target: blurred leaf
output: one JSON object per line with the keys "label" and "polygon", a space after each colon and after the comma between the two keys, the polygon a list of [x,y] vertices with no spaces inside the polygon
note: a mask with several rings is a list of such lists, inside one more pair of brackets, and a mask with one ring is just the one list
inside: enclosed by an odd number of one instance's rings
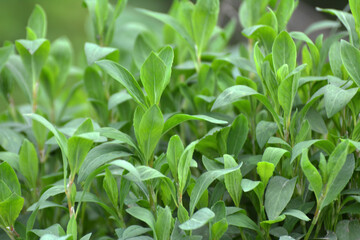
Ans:
{"label": "blurred leaf", "polygon": [[32,189],[34,192],[37,185],[37,180],[39,168],[38,166],[39,162],[36,150],[33,144],[26,139],[25,139],[21,148],[19,155],[19,162],[20,172],[24,175]]}
{"label": "blurred leaf", "polygon": [[207,223],[213,218],[215,217],[215,214],[208,208],[202,208],[193,214],[191,218],[187,221],[183,223],[179,226],[182,230],[194,230],[199,228],[203,226]]}

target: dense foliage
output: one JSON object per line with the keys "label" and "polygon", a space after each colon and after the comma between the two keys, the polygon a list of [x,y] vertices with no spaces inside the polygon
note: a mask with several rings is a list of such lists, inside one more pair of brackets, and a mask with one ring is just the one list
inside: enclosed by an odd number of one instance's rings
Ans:
{"label": "dense foliage", "polygon": [[[174,239],[327,239],[354,240],[360,237],[360,118],[360,0],[349,0],[350,13],[331,9],[317,9],[336,16],[338,20],[314,23],[306,32],[287,32],[286,26],[299,1],[289,0],[244,0],[239,10],[239,19],[248,42],[230,46],[229,42],[235,31],[236,19],[231,20],[223,29],[217,26],[220,0],[199,0],[194,4],[188,0],[175,0],[168,15],[138,8],[137,13],[146,21],[156,21],[164,24],[160,31],[151,31],[140,24],[128,23],[124,28],[117,20],[126,6],[127,0],[119,0],[114,4],[105,0],[84,0],[84,6],[89,10],[92,38],[84,44],[84,63],[80,67],[74,65],[71,43],[64,37],[51,42],[46,39],[47,24],[45,11],[37,5],[28,21],[25,39],[5,43],[0,49],[0,94],[7,104],[0,116],[0,238],[16,240],[87,239]],[[136,39],[122,42],[122,48],[116,47],[114,36],[130,34],[136,31]],[[329,36],[320,35],[313,41],[308,35],[322,29],[331,29]]]}

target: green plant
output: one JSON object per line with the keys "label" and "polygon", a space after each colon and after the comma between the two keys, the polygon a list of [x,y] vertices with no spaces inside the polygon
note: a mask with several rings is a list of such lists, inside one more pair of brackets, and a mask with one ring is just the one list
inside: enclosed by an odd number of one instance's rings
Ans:
{"label": "green plant", "polygon": [[[91,41],[84,44],[84,63],[73,64],[73,51],[69,39],[61,38],[52,42],[46,39],[46,14],[40,6],[36,6],[28,21],[26,38],[6,43],[0,49],[0,94],[7,107],[0,115],[0,239],[63,239],[81,240],[96,239],[210,239],[214,240],[227,239],[359,239],[360,177],[359,173],[360,129],[359,119],[360,53],[360,0],[349,0],[351,13],[332,9],[317,9],[322,12],[334,14],[347,31],[343,31],[335,20],[316,23],[305,32],[288,32],[286,26],[299,1],[289,0],[244,0],[239,10],[239,17],[247,42],[230,47],[229,42],[235,30],[235,20],[230,21],[224,28],[217,26],[220,0],[174,1],[168,15],[138,8],[131,13],[140,21],[135,24],[120,17],[128,1],[83,0],[90,14]],[[320,35],[313,41],[308,36],[313,30],[337,27],[327,39]],[[139,33],[119,45],[118,38],[134,31]],[[163,22],[162,31],[150,31],[146,24],[152,21],[156,27]],[[125,46],[133,46],[130,52]]]}

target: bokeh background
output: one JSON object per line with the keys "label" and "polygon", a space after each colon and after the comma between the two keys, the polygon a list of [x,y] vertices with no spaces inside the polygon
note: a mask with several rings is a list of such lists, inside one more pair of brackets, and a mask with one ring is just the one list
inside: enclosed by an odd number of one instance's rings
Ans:
{"label": "bokeh background", "polygon": [[[88,39],[86,27],[86,22],[88,18],[88,13],[81,0],[0,0],[0,45],[7,40],[14,42],[17,39],[21,39],[26,37],[26,33],[25,29],[28,17],[36,4],[40,4],[44,9],[47,15],[48,21],[48,29],[47,36],[51,41],[59,37],[66,36],[71,40],[76,56],[83,50],[84,42]],[[290,30],[303,30],[313,22],[330,17],[316,11],[315,6],[322,7],[342,9],[347,5],[348,0],[300,0],[300,4],[293,17],[289,25]],[[145,8],[163,12],[167,11],[171,4],[172,0],[129,0],[127,8],[121,18],[128,22],[129,18],[134,18],[134,8]],[[240,0],[221,0],[222,4],[222,9],[220,19],[223,22],[234,15],[240,4]],[[240,31],[237,31],[235,38],[241,36]]]}

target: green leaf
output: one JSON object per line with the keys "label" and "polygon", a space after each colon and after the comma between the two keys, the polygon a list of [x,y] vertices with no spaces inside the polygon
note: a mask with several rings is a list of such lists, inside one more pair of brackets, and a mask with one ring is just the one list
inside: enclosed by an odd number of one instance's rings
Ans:
{"label": "green leaf", "polygon": [[109,169],[107,168],[106,167],[105,174],[105,175],[103,183],[103,187],[105,190],[114,207],[117,208],[118,206],[118,189],[116,180]]}
{"label": "green leaf", "polygon": [[121,84],[126,88],[128,92],[133,98],[143,109],[147,109],[147,105],[145,96],[143,92],[138,83],[131,74],[131,73],[119,64],[112,61],[106,60],[101,60],[96,62],[96,64],[100,66],[104,71]]}
{"label": "green leaf", "polygon": [[275,165],[269,162],[258,162],[257,165],[257,172],[260,177],[262,182],[266,188],[266,186],[269,180],[272,176],[275,169]]}
{"label": "green leaf", "polygon": [[[19,196],[16,192],[13,192],[8,198],[1,202],[0,203],[0,214],[1,218],[0,219],[0,225],[2,225],[2,228],[12,228],[21,211],[23,207],[24,201],[24,199]],[[0,172],[2,175],[2,166],[4,163],[0,165]]]}
{"label": "green leaf", "polygon": [[122,159],[122,158],[130,156],[131,154],[126,151],[126,149],[125,149],[118,144],[107,143],[95,147],[89,151],[83,163],[80,168],[78,176],[78,183],[81,183],[87,179],[90,175],[92,173],[97,169],[107,163],[113,160],[118,159]]}
{"label": "green leaf", "polygon": [[248,131],[249,131],[247,118],[243,115],[242,114],[235,118],[235,119],[232,124],[227,138],[227,153],[234,156],[236,158],[237,158],[241,151],[245,142],[248,137]]}
{"label": "green leaf", "polygon": [[40,239],[41,240],[66,240],[73,239],[71,235],[68,235],[60,237],[52,234],[47,234],[43,235]]}
{"label": "green leaf", "polygon": [[37,185],[37,180],[39,167],[38,166],[39,162],[36,150],[33,144],[26,139],[25,139],[21,148],[19,155],[19,165],[20,171],[24,176],[27,180],[30,186],[35,189]]}
{"label": "green leaf", "polygon": [[178,182],[178,166],[180,159],[181,156],[184,151],[184,147],[180,138],[178,135],[175,135],[170,138],[170,139],[167,150],[166,157],[172,175],[176,182]]}
{"label": "green leaf", "polygon": [[[355,162],[353,154],[351,154],[346,158],[346,162],[343,165],[341,169],[335,171],[334,175],[337,171],[337,173],[336,177],[332,180],[330,178],[333,174],[333,172],[330,176],[326,188],[325,192],[325,196],[320,207],[320,209],[322,209],[336,199],[341,192],[349,182],[353,174],[355,167]],[[339,159],[337,160],[340,162],[343,160]]]}
{"label": "green leaf", "polygon": [[164,126],[163,133],[164,134],[170,130],[171,129],[183,122],[190,120],[201,120],[209,122],[215,124],[227,124],[227,122],[225,121],[214,118],[204,115],[196,115],[180,114],[176,114],[167,119]]}
{"label": "green leaf", "polygon": [[207,223],[213,218],[215,217],[215,214],[208,208],[202,208],[192,215],[192,216],[189,220],[185,222],[178,226],[183,230],[194,230],[199,228],[203,226]]}
{"label": "green leaf", "polygon": [[138,236],[148,232],[152,230],[149,228],[145,228],[141,226],[136,225],[132,225],[128,227],[123,231],[122,238],[125,239],[126,239]]}
{"label": "green leaf", "polygon": [[155,220],[153,214],[147,209],[140,207],[134,206],[136,207],[133,207],[126,209],[127,214],[128,213],[134,217],[144,222],[153,230],[154,234],[156,234],[155,227]]}
{"label": "green leaf", "polygon": [[3,181],[8,188],[9,188],[11,192],[16,194],[19,196],[21,196],[21,187],[15,172],[9,164],[5,162],[4,162],[0,164],[0,181]]}
{"label": "green leaf", "polygon": [[339,222],[336,227],[336,235],[338,239],[345,240],[355,240],[359,238],[360,234],[360,225],[358,220],[343,220]]}
{"label": "green leaf", "polygon": [[265,195],[265,202],[264,206],[269,220],[273,220],[280,216],[280,215],[290,201],[294,191],[296,183],[297,178],[296,177],[290,180],[287,179],[280,176],[274,176],[269,182]]}
{"label": "green leaf", "polygon": [[256,25],[251,27],[245,28],[242,32],[242,34],[251,39],[259,40],[264,46],[266,50],[266,52],[270,53],[275,39],[277,35],[277,34],[273,28],[269,26],[265,25]]}
{"label": "green leaf", "polygon": [[118,59],[119,52],[118,49],[109,47],[102,47],[96,44],[92,43],[86,42],[84,47],[87,63],[89,66],[93,64],[101,59],[105,58],[110,60],[117,61]]}
{"label": "green leaf", "polygon": [[356,32],[355,23],[354,17],[350,13],[333,9],[327,9],[315,8],[319,11],[331,14],[336,16],[341,22],[344,25],[350,36],[350,41],[355,47],[359,47],[359,37]]}
{"label": "green leaf", "polygon": [[0,49],[0,73],[2,69],[5,64],[8,60],[10,56],[13,51],[14,48],[13,45],[10,45],[2,47]]}
{"label": "green leaf", "polygon": [[291,210],[286,210],[283,214],[288,216],[292,216],[301,220],[306,221],[310,221],[311,219],[306,216],[306,214],[299,210],[295,209],[289,209]]}
{"label": "green leaf", "polygon": [[327,185],[330,186],[342,168],[346,161],[347,156],[348,152],[349,142],[348,140],[341,142],[334,150],[331,154],[328,160],[327,167],[327,172],[328,178]]}
{"label": "green leaf", "polygon": [[5,150],[9,152],[15,153],[17,154],[18,153],[24,138],[22,135],[9,128],[0,126],[0,146]]}
{"label": "green leaf", "polygon": [[270,138],[272,136],[277,132],[278,128],[276,124],[277,123],[265,121],[260,121],[256,126],[256,139],[258,144],[260,148],[263,148]]}
{"label": "green leaf", "polygon": [[212,239],[216,240],[220,240],[221,238],[226,232],[228,228],[228,224],[226,218],[223,218],[223,219],[215,223],[211,226],[211,229]]}
{"label": "green leaf", "polygon": [[261,103],[263,103],[268,110],[269,110],[273,117],[279,129],[282,129],[279,117],[278,116],[271,104],[265,96],[261,94],[249,87],[241,85],[235,85],[224,90],[217,98],[212,107],[212,111],[218,108],[231,104],[240,100],[244,97],[249,96],[253,96],[258,99]]}
{"label": "green leaf", "polygon": [[70,235],[71,235],[73,240],[77,240],[78,231],[77,228],[76,216],[75,214],[71,216],[69,221],[68,221],[66,233]]}
{"label": "green leaf", "polygon": [[18,40],[15,42],[16,48],[20,55],[26,69],[33,80],[33,85],[35,82],[39,77],[42,69],[48,57],[50,50],[50,42],[45,39],[37,39],[32,41],[28,40]]}
{"label": "green leaf", "polygon": [[86,156],[90,150],[93,144],[92,140],[76,136],[72,136],[68,141],[68,159],[72,177],[75,177],[84,161]]}
{"label": "green leaf", "polygon": [[[360,40],[360,4],[359,0],[349,0],[349,4],[353,17],[354,17],[356,30],[359,38]],[[360,41],[359,44],[360,46]]]}
{"label": "green leaf", "polygon": [[190,205],[189,209],[190,211],[190,215],[192,215],[194,211],[196,205],[201,197],[203,193],[210,185],[215,179],[219,177],[235,171],[239,169],[241,169],[240,168],[242,164],[232,168],[224,169],[209,171],[205,173],[202,174],[196,181],[196,183],[192,191],[190,198]]}
{"label": "green leaf", "polygon": [[210,38],[215,27],[217,23],[218,16],[220,7],[219,0],[198,0],[193,11],[192,16],[192,25],[193,29],[194,39],[198,48],[199,55],[205,47]]}
{"label": "green leaf", "polygon": [[342,110],[348,104],[358,91],[358,88],[354,88],[346,90],[342,89],[331,84],[329,85],[328,85],[325,91],[324,98],[325,104],[325,108],[327,115],[328,118],[330,118],[338,112]]}
{"label": "green leaf", "polygon": [[151,105],[155,104],[159,104],[162,93],[166,86],[166,66],[162,59],[152,52],[148,58],[145,61],[141,68],[140,72],[140,76],[142,83],[149,98]]}
{"label": "green leaf", "polygon": [[194,45],[195,47],[194,41],[193,41],[191,36],[182,25],[178,20],[167,14],[161,13],[159,13],[143,9],[137,9],[138,11],[142,13],[158,20],[168,25],[178,33],[180,37],[184,39],[190,48],[193,53],[195,53],[195,50]]}
{"label": "green leaf", "polygon": [[341,54],[341,58],[345,68],[353,80],[356,84],[356,85],[360,87],[360,70],[358,67],[360,63],[360,50],[356,48],[347,42],[343,40],[342,40],[340,45],[341,49],[340,54]]}
{"label": "green leaf", "polygon": [[276,16],[278,24],[278,30],[280,31],[285,30],[286,27],[288,22],[290,19],[295,9],[295,2],[292,0],[281,0],[279,4],[275,13],[276,13]]}
{"label": "green leaf", "polygon": [[170,208],[167,206],[164,208],[159,207],[157,210],[157,219],[155,225],[156,232],[157,236],[157,239],[162,240],[169,239],[171,232],[172,220],[172,216]]}
{"label": "green leaf", "polygon": [[260,229],[258,225],[250,218],[245,214],[240,212],[237,213],[233,214],[232,214],[226,217],[228,224],[228,225],[237,226],[237,227],[251,229],[259,233],[260,233]]}
{"label": "green leaf", "polygon": [[146,161],[150,161],[150,159],[161,137],[163,129],[164,123],[163,116],[161,111],[157,105],[154,105],[148,109],[143,115],[139,124],[138,131],[136,134],[140,149],[144,155]]}
{"label": "green leaf", "polygon": [[172,67],[174,59],[174,51],[171,46],[166,46],[160,50],[158,54],[158,55],[166,65],[166,71],[164,83],[164,89],[170,82],[171,75],[172,71]]}
{"label": "green leaf", "polygon": [[315,145],[322,149],[326,152],[330,154],[334,149],[335,147],[329,140],[317,139],[313,139],[311,140],[305,141],[298,143],[293,147],[292,151],[291,158],[290,162],[292,163],[302,152],[304,148],[308,148],[313,145]]}
{"label": "green leaf", "polygon": [[[35,35],[36,38],[44,38],[46,37],[47,25],[46,15],[44,10],[43,9],[40,5],[36,4],[34,9],[28,20],[27,27],[31,29]],[[36,39],[32,39],[28,37],[26,37],[30,40],[34,40]]]}
{"label": "green leaf", "polygon": [[[226,174],[224,177],[225,183],[226,188],[234,202],[236,207],[239,207],[240,202],[242,193],[241,184],[242,179],[242,175],[240,169],[237,170],[231,173]],[[224,157],[224,168],[226,169],[230,168],[235,167],[238,165],[234,158],[231,156],[226,154],[222,157]]]}
{"label": "green leaf", "polygon": [[312,164],[309,160],[308,157],[308,151],[307,149],[303,149],[301,161],[301,167],[315,194],[317,201],[319,201],[321,194],[321,193],[323,186],[323,182],[320,174],[318,171]]}
{"label": "green leaf", "polygon": [[262,157],[262,162],[267,162],[271,163],[276,167],[280,160],[284,155],[288,157],[290,157],[290,153],[286,150],[281,148],[269,147],[267,148],[266,148],[264,153]]}
{"label": "green leaf", "polygon": [[280,83],[280,85],[278,89],[278,99],[279,103],[282,107],[284,112],[284,117],[287,118],[286,121],[290,118],[293,105],[299,84],[298,79],[299,81],[299,76],[300,75],[296,74],[288,77]]}
{"label": "green leaf", "polygon": [[178,174],[177,174],[179,182],[179,190],[181,193],[184,192],[188,176],[190,172],[190,165],[195,147],[198,142],[199,141],[194,141],[187,146],[181,155],[178,164],[178,169],[177,167]]}
{"label": "green leaf", "polygon": [[67,146],[67,140],[65,136],[59,131],[47,120],[43,117],[37,114],[33,113],[29,114],[24,115],[27,116],[36,121],[37,121],[47,128],[50,132],[52,132],[55,137],[56,140],[64,155],[67,156],[68,151]]}
{"label": "green leaf", "polygon": [[242,179],[241,183],[241,187],[244,192],[248,192],[256,188],[261,182],[259,181],[254,181],[247,179]]}
{"label": "green leaf", "polygon": [[282,31],[276,38],[273,45],[272,50],[273,56],[272,54],[274,66],[275,71],[276,71],[285,64],[287,64],[289,69],[289,72],[291,72],[295,69],[296,65],[296,61],[297,55],[296,50],[296,46],[293,40],[289,34],[285,31]]}

